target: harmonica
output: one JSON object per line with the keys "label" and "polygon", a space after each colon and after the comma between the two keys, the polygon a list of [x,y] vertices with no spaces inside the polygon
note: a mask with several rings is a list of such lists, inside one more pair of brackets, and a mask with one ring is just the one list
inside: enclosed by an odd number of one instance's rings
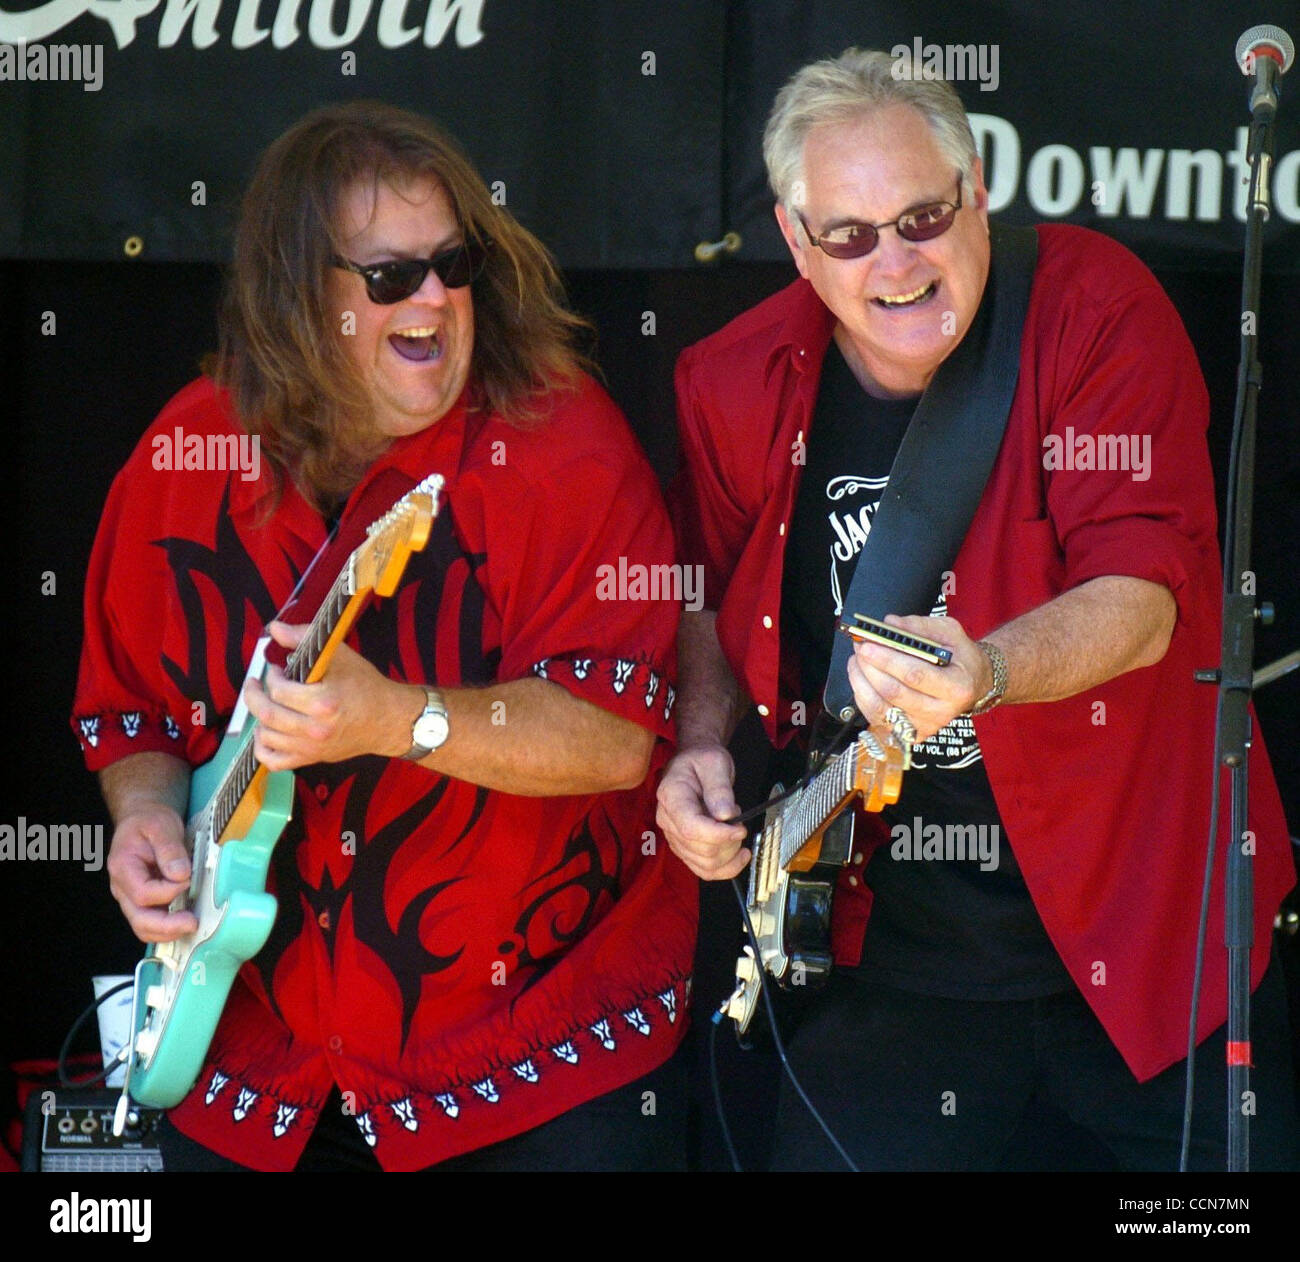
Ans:
{"label": "harmonica", "polygon": [[882,644],[937,666],[944,667],[952,661],[952,651],[948,647],[859,614],[854,614],[855,624],[842,621],[838,623],[837,629],[855,640]]}

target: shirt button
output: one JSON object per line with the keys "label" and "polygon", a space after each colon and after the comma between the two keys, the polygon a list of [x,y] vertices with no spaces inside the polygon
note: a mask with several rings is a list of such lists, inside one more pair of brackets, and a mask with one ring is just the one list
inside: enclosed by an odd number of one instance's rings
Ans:
{"label": "shirt button", "polygon": [[758,704],[757,709],[760,716],[767,717],[770,713],[769,708],[763,704]]}
{"label": "shirt button", "polygon": [[853,863],[858,866],[862,865],[864,861],[864,854],[861,852],[857,852],[853,857]]}
{"label": "shirt button", "polygon": [[319,927],[323,930],[328,931],[330,927],[330,918],[328,909],[319,913],[317,918]]}
{"label": "shirt button", "polygon": [[329,789],[327,785],[322,783],[316,786],[314,792],[319,801],[325,801],[329,795]]}
{"label": "shirt button", "polygon": [[339,1035],[335,1034],[330,1037],[327,1044],[330,1051],[336,1054],[341,1052],[343,1047],[343,1040]]}
{"label": "shirt button", "polygon": [[850,876],[848,879],[848,884],[853,887],[857,886],[859,882],[857,876]]}
{"label": "shirt button", "polygon": [[763,627],[766,629],[771,629],[773,625],[772,620],[769,616],[764,616],[762,620]]}
{"label": "shirt button", "polygon": [[780,523],[778,532],[780,536],[784,536],[786,531],[786,525],[783,521],[782,523]]}

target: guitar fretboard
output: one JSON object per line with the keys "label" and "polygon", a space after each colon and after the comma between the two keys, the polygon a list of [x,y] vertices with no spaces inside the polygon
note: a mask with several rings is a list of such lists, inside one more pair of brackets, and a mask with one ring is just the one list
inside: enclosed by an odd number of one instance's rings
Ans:
{"label": "guitar fretboard", "polygon": [[883,762],[885,754],[876,737],[868,731],[845,750],[827,760],[827,764],[807,787],[782,813],[779,864],[784,868],[811,837],[841,806],[854,789],[858,760],[864,753]]}
{"label": "guitar fretboard", "polygon": [[[842,753],[832,756],[805,789],[782,805],[766,820],[756,842],[751,869],[749,903],[754,907],[765,901],[776,887],[780,875],[814,834],[844,807],[849,798],[857,792],[867,797],[874,791],[877,776],[887,764],[885,750],[873,732],[865,731]],[[863,773],[864,760],[871,760],[870,772]]]}
{"label": "guitar fretboard", "polygon": [[[353,560],[351,556],[317,611],[303,638],[286,661],[285,675],[296,682],[304,682],[310,674],[353,595]],[[245,726],[249,736],[231,763],[211,799],[211,834],[214,840],[221,836],[253,780],[259,765],[253,751],[252,731],[257,721],[250,715]]]}
{"label": "guitar fretboard", "polygon": [[[358,557],[366,557],[374,569],[383,570],[375,561],[381,556],[386,564],[400,539],[408,540],[417,514],[414,497],[427,494],[433,503],[424,510],[424,535],[415,548],[423,547],[431,518],[437,514],[438,497],[445,482],[441,475],[432,474],[422,480],[380,519],[366,529],[367,541],[353,550],[316,612],[299,643],[286,660],[285,676],[298,683],[307,681],[358,592]],[[254,781],[260,766],[253,752],[252,734],[257,722],[250,714],[246,720],[243,743],[230,763],[204,809],[195,822],[195,880],[201,868],[199,848],[219,841]],[[373,580],[362,578],[362,590],[374,591]]]}

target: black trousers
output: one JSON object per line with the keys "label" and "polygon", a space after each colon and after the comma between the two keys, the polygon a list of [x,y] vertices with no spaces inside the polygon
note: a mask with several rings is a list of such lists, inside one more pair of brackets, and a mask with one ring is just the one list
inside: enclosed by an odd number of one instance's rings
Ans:
{"label": "black trousers", "polygon": [[[930,997],[865,982],[840,970],[810,1007],[789,1045],[791,1063],[813,1102],[861,1170],[992,1170],[1025,1168],[1013,1153],[1022,1121],[1029,1112],[1062,1114],[1091,1136],[1093,1168],[1129,1171],[1177,1171],[1184,1097],[1184,1061],[1139,1084],[1077,989],[1045,998],[1013,1001],[967,1001]],[[1254,1115],[1251,1120],[1251,1170],[1296,1169],[1296,1116],[1284,978],[1276,953],[1252,1001]],[[1221,1028],[1197,1048],[1190,1169],[1226,1170],[1225,1028]],[[843,1163],[783,1075],[773,1167],[779,1170],[837,1170]]]}
{"label": "black trousers", "polygon": [[[429,1171],[603,1172],[608,1171],[682,1171],[686,1169],[686,1135],[689,1089],[680,1048],[664,1065],[630,1084],[587,1102],[538,1127],[508,1139],[427,1167]],[[381,1167],[353,1119],[343,1112],[340,1091],[333,1089],[294,1172],[377,1172]],[[205,1171],[243,1171],[249,1168],[214,1153],[178,1132],[164,1116],[158,1135],[164,1170]],[[645,1091],[655,1092],[654,1113],[648,1117],[642,1108]]]}

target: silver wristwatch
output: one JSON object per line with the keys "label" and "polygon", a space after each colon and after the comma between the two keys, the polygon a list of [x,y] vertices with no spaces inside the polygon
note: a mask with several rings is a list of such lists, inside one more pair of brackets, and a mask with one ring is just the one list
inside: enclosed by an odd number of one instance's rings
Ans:
{"label": "silver wristwatch", "polygon": [[1007,669],[1005,657],[997,646],[987,641],[978,641],[977,646],[986,654],[992,668],[993,680],[991,688],[970,710],[970,715],[979,715],[992,709],[1002,701],[1007,685]]}
{"label": "silver wristwatch", "polygon": [[449,721],[446,706],[441,693],[436,689],[425,686],[426,706],[412,723],[412,748],[402,757],[414,761],[420,761],[445,743],[449,735]]}

